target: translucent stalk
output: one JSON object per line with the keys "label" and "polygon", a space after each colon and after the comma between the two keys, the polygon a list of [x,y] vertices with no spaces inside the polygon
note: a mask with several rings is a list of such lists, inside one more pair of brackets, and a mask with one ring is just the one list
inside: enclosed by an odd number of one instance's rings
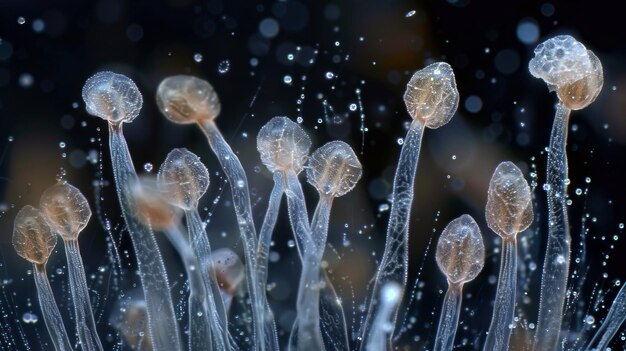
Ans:
{"label": "translucent stalk", "polygon": [[[408,275],[408,236],[409,218],[414,194],[413,190],[420,149],[424,128],[423,123],[418,120],[413,120],[402,147],[394,179],[391,208],[387,231],[385,249],[375,278],[372,296],[362,334],[363,340],[370,332],[374,317],[374,313],[378,309],[376,296],[380,296],[382,287],[387,283],[394,281],[400,284],[402,295],[406,286]],[[399,303],[392,312],[391,323],[395,326]],[[389,345],[391,345],[392,332],[389,337]]]}
{"label": "translucent stalk", "polygon": [[122,133],[122,124],[116,125],[109,122],[109,143],[117,193],[121,208],[134,249],[136,255],[139,274],[146,303],[146,309],[148,318],[148,330],[155,350],[181,350],[180,336],[170,293],[170,289],[164,264],[158,247],[151,229],[144,226],[133,216],[134,203],[131,194],[131,186],[138,181],[128,148]]}
{"label": "translucent stalk", "polygon": [[546,351],[555,350],[559,341],[563,313],[567,290],[567,283],[569,271],[571,238],[566,205],[568,172],[566,151],[567,131],[570,110],[560,103],[557,106],[555,118],[551,134],[548,158],[547,181],[548,218],[549,222],[547,248],[543,266],[539,313],[534,343],[534,351]]}
{"label": "translucent stalk", "polygon": [[203,286],[207,294],[208,310],[212,321],[211,325],[218,350],[230,350],[230,344],[226,311],[215,273],[212,267],[211,251],[210,244],[205,231],[204,226],[197,210],[185,211],[188,230],[191,238],[192,248],[199,262],[199,268],[201,272]]}
{"label": "translucent stalk", "polygon": [[626,284],[620,290],[611,307],[604,321],[584,350],[595,351],[603,351],[608,349],[608,345],[617,333],[626,319]]}
{"label": "translucent stalk", "polygon": [[202,268],[187,241],[182,231],[178,226],[174,225],[164,231],[164,233],[169,241],[181,257],[189,282],[189,286],[190,294],[188,300],[189,336],[189,351],[204,350],[208,351],[213,350],[213,346],[211,336],[211,315],[208,305],[212,299],[207,296],[203,281]]}
{"label": "translucent stalk", "polygon": [[99,350],[103,350],[102,346],[97,333],[97,329],[91,306],[84,268],[79,249],[79,244],[77,240],[64,240],[65,249],[68,266],[68,272],[75,316],[75,321],[79,340],[83,350],[88,351]]}
{"label": "translucent stalk", "polygon": [[280,209],[280,204],[284,189],[284,182],[281,172],[274,172],[274,185],[268,202],[268,206],[260,232],[257,250],[257,260],[258,265],[257,269],[260,294],[264,301],[266,308],[262,313],[262,319],[264,323],[261,328],[269,350],[278,350],[278,339],[276,327],[272,313],[267,300],[266,291],[268,271],[268,259],[272,236]]}
{"label": "translucent stalk", "polygon": [[317,246],[313,243],[304,196],[299,180],[294,172],[287,172],[287,200],[290,220],[294,234],[302,252],[302,272],[299,285],[296,309],[297,308],[298,350],[303,351],[312,350],[310,351],[325,350],[320,328],[319,303],[320,284],[319,280],[320,258],[318,254]]}
{"label": "translucent stalk", "polygon": [[334,197],[321,195],[312,219],[311,224],[313,239],[313,243],[317,244],[318,252],[321,258],[323,255],[327,240],[329,224],[330,214]]}
{"label": "translucent stalk", "polygon": [[462,302],[462,293],[463,283],[457,284],[449,282],[449,286],[445,296],[442,308],[433,351],[448,351],[453,349]]}
{"label": "translucent stalk", "polygon": [[50,285],[47,276],[45,265],[41,264],[33,264],[34,274],[35,281],[40,305],[43,315],[46,327],[51,338],[53,344],[56,351],[69,351],[73,350],[72,344],[70,342],[59,310]]}
{"label": "translucent stalk", "polygon": [[505,351],[509,349],[508,345],[512,331],[512,326],[515,310],[516,294],[517,272],[517,243],[515,237],[503,238],[503,250],[493,313],[486,341],[483,347],[483,351]]}
{"label": "translucent stalk", "polygon": [[217,127],[212,120],[200,120],[198,124],[206,136],[211,149],[217,157],[229,182],[232,194],[233,203],[244,248],[247,287],[249,292],[252,303],[253,334],[253,344],[260,350],[265,350],[265,342],[257,342],[263,335],[262,325],[265,305],[260,294],[257,274],[257,265],[256,252],[257,244],[256,231],[253,220],[247,178],[242,166],[239,160],[225,140]]}
{"label": "translucent stalk", "polygon": [[387,350],[387,335],[393,331],[393,326],[391,322],[392,313],[395,308],[395,306],[400,300],[401,296],[399,295],[400,289],[398,284],[392,282],[387,284],[381,291],[380,301],[381,301],[372,329],[372,333],[365,339],[366,351],[380,351]]}

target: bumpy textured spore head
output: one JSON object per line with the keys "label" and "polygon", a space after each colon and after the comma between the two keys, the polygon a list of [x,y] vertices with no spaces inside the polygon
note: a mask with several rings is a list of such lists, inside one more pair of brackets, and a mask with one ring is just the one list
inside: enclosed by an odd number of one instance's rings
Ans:
{"label": "bumpy textured spore head", "polygon": [[439,239],[436,250],[436,260],[440,269],[447,277],[449,282],[457,284],[467,282],[473,280],[480,272],[484,265],[485,251],[481,233],[477,224],[471,216],[467,215],[462,216],[450,222],[443,231]]}
{"label": "bumpy textured spore head", "polygon": [[529,70],[532,75],[545,81],[551,91],[556,91],[559,98],[566,107],[575,110],[584,108],[593,102],[600,93],[603,83],[603,72],[601,63],[594,53],[586,49],[584,45],[569,35],[561,35],[547,40],[536,47],[534,51],[535,57],[529,62]]}
{"label": "bumpy textured spore head", "polygon": [[503,238],[516,236],[520,232],[529,227],[533,220],[533,213],[530,188],[521,171],[516,165],[511,162],[507,161],[499,164],[492,176],[489,186],[487,203],[486,208],[486,218],[488,226],[495,232]]}
{"label": "bumpy textured spore head", "polygon": [[406,91],[404,95],[404,101],[408,111],[412,118],[423,122],[426,127],[433,129],[438,128],[448,123],[458,108],[459,99],[459,95],[456,84],[454,73],[450,65],[444,62],[436,62],[414,73],[407,85]]}
{"label": "bumpy textured spore head", "polygon": [[193,76],[185,75],[177,75],[165,78],[159,85],[156,98],[157,104],[160,110],[166,118],[175,123],[182,124],[188,124],[197,122],[201,120],[211,120],[216,118],[219,114],[221,110],[221,104],[217,94],[211,84],[207,81]]}
{"label": "bumpy textured spore head", "polygon": [[45,190],[40,199],[40,208],[42,213],[49,224],[64,240],[75,240],[88,223],[92,213],[87,199],[77,188],[66,182],[59,182]]}
{"label": "bumpy textured spore head", "polygon": [[103,71],[95,74],[86,81],[82,90],[82,97],[86,105],[87,112],[92,115],[102,118],[113,124],[126,123],[130,123],[139,115],[143,102],[142,96],[134,82],[126,76],[108,71]]}
{"label": "bumpy textured spore head", "polygon": [[136,218],[145,226],[148,226],[156,230],[165,230],[174,225],[179,216],[180,210],[172,205],[158,187],[156,179],[153,177],[143,176],[131,186],[131,192],[134,199],[135,213]]}
{"label": "bumpy textured spore head", "polygon": [[308,152],[311,146],[311,141],[309,137],[300,125],[285,117],[274,117],[262,127],[257,137],[257,149],[260,154],[262,162],[272,173],[277,171],[284,172],[288,170],[293,170],[297,175],[301,172],[307,159]]}
{"label": "bumpy textured spore head", "polygon": [[341,141],[332,141],[317,149],[310,157],[306,171],[307,177],[307,181],[317,189],[320,194],[327,196],[337,197],[342,196],[352,190],[362,175],[362,166],[354,152],[349,145]]}
{"label": "bumpy textured spore head", "polygon": [[170,203],[184,210],[190,210],[196,208],[199,198],[207,191],[209,184],[209,174],[207,169],[201,161],[199,157],[185,148],[176,148],[169,153],[161,166],[157,176],[157,180],[158,186]]}
{"label": "bumpy textured spore head", "polygon": [[40,210],[32,206],[28,205],[22,208],[18,213],[15,219],[12,243],[18,255],[35,264],[45,264],[55,246],[57,238],[43,216]]}

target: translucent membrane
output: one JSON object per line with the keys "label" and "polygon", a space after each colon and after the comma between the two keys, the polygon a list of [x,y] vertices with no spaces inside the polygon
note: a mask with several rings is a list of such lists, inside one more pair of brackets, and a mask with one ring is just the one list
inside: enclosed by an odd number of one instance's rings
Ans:
{"label": "translucent membrane", "polygon": [[[252,304],[253,327],[252,344],[264,351],[268,339],[264,342],[257,342],[263,336],[262,327],[266,306],[258,283],[256,254],[257,248],[257,239],[251,209],[247,178],[239,160],[226,141],[213,121],[217,116],[221,109],[218,96],[208,82],[191,76],[175,76],[164,79],[160,84],[157,93],[157,103],[162,113],[172,122],[182,124],[197,123],[206,136],[212,150],[218,159],[227,178],[232,192],[234,207],[243,243],[246,265],[246,278]],[[268,340],[273,343],[273,338]]]}
{"label": "translucent membrane", "polygon": [[585,350],[596,351],[603,351],[608,350],[608,346],[610,342],[615,336],[626,319],[626,284],[620,290],[611,307],[604,321],[593,337],[589,342],[585,348]]}
{"label": "translucent membrane", "polygon": [[211,326],[212,322],[209,305],[209,298],[204,286],[201,266],[180,226],[180,217],[176,210],[168,203],[163,195],[159,190],[154,179],[143,177],[133,188],[133,193],[136,203],[136,216],[145,226],[149,226],[156,230],[163,232],[182,259],[189,283],[188,318],[189,341],[188,346],[189,351],[200,350],[213,350]]}
{"label": "translucent membrane", "polygon": [[465,283],[474,279],[480,272],[484,265],[485,250],[480,229],[472,217],[468,215],[464,215],[450,222],[443,231],[439,239],[436,250],[436,261],[441,271],[446,275],[449,286],[444,299],[434,346],[434,351],[452,350],[462,303],[462,290]]}
{"label": "translucent membrane", "polygon": [[560,101],[558,105],[550,139],[547,172],[547,191],[549,228],[546,253],[543,266],[539,313],[534,343],[534,351],[555,350],[559,341],[569,271],[571,244],[571,238],[566,206],[568,173],[566,151],[568,122],[571,109],[581,109],[593,102],[600,92],[603,82],[602,67],[596,56],[571,36],[557,36],[542,43],[535,50],[535,57],[529,62],[529,70],[533,76],[543,79],[551,90],[556,90]]}
{"label": "translucent membrane", "polygon": [[45,265],[56,243],[56,237],[44,218],[40,210],[34,207],[27,205],[20,210],[15,218],[12,242],[17,254],[33,264],[34,276],[40,305],[46,326],[55,350],[60,351],[69,351],[73,349],[66,331],[63,321],[48,280]]}
{"label": "translucent membrane", "polygon": [[210,244],[197,209],[199,199],[206,191],[209,185],[209,176],[208,171],[197,156],[186,149],[173,149],[167,156],[160,168],[157,177],[158,186],[171,204],[184,210],[193,251],[199,262],[201,271],[206,273],[202,275],[204,288],[208,297],[208,307],[212,321],[211,325],[217,349],[230,349],[230,340],[226,310],[220,295],[220,291],[215,274],[208,274],[212,264]]}
{"label": "translucent membrane", "polygon": [[72,295],[76,326],[79,340],[84,350],[103,350],[101,343],[97,334],[97,329],[92,310],[86,278],[77,238],[79,234],[87,224],[92,214],[87,200],[77,188],[67,183],[57,183],[43,192],[40,201],[40,209],[53,230],[63,238],[68,266],[70,289]]}
{"label": "translucent membrane", "polygon": [[499,164],[492,176],[489,186],[486,210],[486,217],[489,227],[502,237],[503,247],[498,284],[491,323],[483,349],[485,351],[508,350],[510,337],[512,332],[516,297],[517,275],[517,246],[516,235],[530,226],[533,220],[533,214],[530,188],[520,169],[511,162],[506,161]]}
{"label": "translucent membrane", "polygon": [[[362,329],[362,340],[370,333],[378,302],[376,297],[380,296],[382,287],[387,283],[393,281],[399,283],[402,288],[402,296],[407,282],[408,272],[408,237],[409,217],[414,194],[413,190],[415,177],[424,127],[437,128],[446,124],[453,116],[458,106],[459,98],[453,71],[447,63],[439,62],[430,65],[416,72],[408,83],[404,98],[407,109],[413,119],[402,146],[393,184],[392,201],[384,251],[376,276],[365,322]],[[397,317],[397,305],[392,314],[392,325]],[[393,332],[388,335],[388,345],[390,346]]]}
{"label": "translucent membrane", "polygon": [[110,72],[99,72],[87,80],[82,94],[90,114],[103,118],[109,122],[109,143],[117,193],[121,208],[134,249],[145,299],[148,318],[148,330],[155,350],[181,350],[180,337],[176,320],[166,271],[160,252],[151,229],[142,225],[134,215],[135,205],[131,192],[133,184],[137,183],[137,177],[122,130],[123,122],[131,122],[139,113],[142,103],[142,96],[133,81],[122,75]]}
{"label": "translucent membrane", "polygon": [[378,351],[386,349],[387,339],[386,335],[393,331],[394,326],[391,321],[392,313],[401,298],[402,289],[398,284],[391,282],[385,285],[381,291],[379,308],[373,325],[372,332],[365,341],[367,351]]}

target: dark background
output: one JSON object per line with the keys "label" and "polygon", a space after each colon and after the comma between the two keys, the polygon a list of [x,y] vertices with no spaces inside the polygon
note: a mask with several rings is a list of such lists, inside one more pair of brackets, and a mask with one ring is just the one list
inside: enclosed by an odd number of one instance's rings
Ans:
{"label": "dark background", "polygon": [[[364,165],[363,179],[354,191],[334,202],[327,254],[328,270],[344,302],[350,329],[357,333],[376,260],[382,253],[388,211],[384,210],[408,117],[401,97],[411,73],[429,63],[444,60],[453,66],[461,98],[458,112],[448,126],[426,131],[416,181],[416,192],[411,223],[410,288],[399,344],[416,350],[431,347],[446,283],[435,263],[434,250],[439,233],[450,220],[469,212],[480,224],[488,251],[485,268],[476,280],[468,284],[457,339],[459,349],[477,349],[489,324],[499,262],[499,241],[483,220],[489,178],[499,162],[509,159],[519,165],[534,185],[536,221],[532,229],[520,235],[520,284],[514,344],[522,340],[530,323],[535,322],[546,225],[544,180],[547,143],[556,99],[541,81],[530,76],[526,67],[535,45],[556,34],[572,34],[601,58],[605,74],[604,91],[590,108],[572,113],[568,150],[573,243],[572,268],[586,278],[579,298],[569,302],[568,335],[574,348],[585,341],[601,321],[626,274],[623,267],[626,250],[619,226],[626,210],[625,175],[626,133],[624,88],[626,49],[619,2],[583,1],[365,1],[118,1],[0,1],[0,206],[0,264],[0,348],[46,350],[50,347],[38,305],[29,264],[15,254],[10,242],[14,215],[25,204],[36,205],[41,192],[61,177],[80,188],[89,198],[95,215],[80,240],[101,337],[111,350],[121,337],[114,327],[118,303],[136,297],[133,251],[119,215],[108,154],[106,122],[87,115],[80,94],[84,81],[98,70],[111,70],[131,76],[144,95],[144,109],[137,120],[124,129],[137,170],[156,170],[171,148],[185,146],[200,156],[211,172],[212,184],[200,207],[202,216],[209,220],[208,234],[214,248],[227,247],[242,253],[227,186],[217,163],[197,127],[173,125],[160,115],[153,100],[159,81],[171,74],[194,74],[211,82],[221,97],[222,113],[216,122],[241,159],[249,178],[255,219],[259,228],[271,186],[271,177],[258,158],[255,138],[260,127],[274,115],[300,116],[316,147],[336,138],[351,143]],[[292,323],[299,265],[284,209],[274,236],[277,262],[270,264],[271,302],[282,333],[288,332]],[[70,295],[66,285],[64,252],[59,243],[47,266],[68,330],[72,330]],[[160,241],[176,300],[181,302],[186,288],[176,254],[164,241]],[[304,184],[311,211],[318,198],[313,188]],[[359,104],[358,88],[366,132],[362,135]],[[586,243],[585,260],[573,261],[582,254],[580,243]],[[40,321],[32,323],[32,312]]]}

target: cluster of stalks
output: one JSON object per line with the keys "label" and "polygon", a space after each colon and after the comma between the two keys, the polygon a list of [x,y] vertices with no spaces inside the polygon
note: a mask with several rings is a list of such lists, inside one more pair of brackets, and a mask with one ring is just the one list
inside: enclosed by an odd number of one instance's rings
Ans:
{"label": "cluster of stalks", "polygon": [[[275,319],[266,295],[269,252],[283,197],[287,202],[288,216],[302,266],[295,309],[297,313],[286,348],[301,350],[392,350],[399,309],[406,289],[409,263],[409,226],[420,147],[424,131],[442,127],[450,121],[458,108],[459,96],[452,67],[440,61],[415,72],[403,97],[412,120],[400,153],[393,184],[386,242],[362,325],[355,340],[348,334],[342,305],[321,265],[326,245],[333,200],[350,192],[362,176],[362,166],[352,148],[342,141],[331,141],[309,154],[312,143],[304,128],[287,117],[274,117],[262,127],[256,139],[261,161],[273,175],[274,184],[259,233],[253,221],[248,181],[240,161],[222,135],[215,121],[222,110],[217,93],[207,81],[192,76],[178,75],[162,80],[155,100],[162,114],[173,123],[196,125],[203,132],[229,183],[243,249],[243,264],[231,250],[213,250],[197,205],[209,186],[209,172],[198,156],[186,149],[174,149],[167,155],[155,178],[137,176],[123,133],[123,124],[133,122],[142,109],[143,97],[132,80],[114,72],[99,72],[87,80],[82,93],[88,113],[108,121],[110,153],[118,199],[134,249],[145,305],[147,337],[142,346],[157,351],[195,350],[278,350],[280,346]],[[554,351],[565,343],[561,330],[568,277],[571,240],[567,215],[567,128],[570,111],[584,108],[596,99],[603,84],[602,67],[596,56],[571,36],[558,36],[538,45],[529,72],[545,81],[559,98],[548,154],[547,193],[549,230],[542,278],[539,317],[531,348],[537,351]],[[77,342],[82,350],[104,350],[97,333],[77,237],[92,216],[87,200],[74,186],[62,181],[44,192],[38,208],[25,205],[15,219],[13,243],[18,254],[33,263],[41,310],[55,350],[73,350],[75,344],[68,335],[47,278],[45,266],[59,235],[65,244]],[[517,281],[517,236],[534,222],[531,190],[521,170],[512,162],[506,161],[497,166],[490,181],[485,210],[487,225],[502,239],[501,264],[491,324],[481,339],[485,351],[508,350],[515,317]],[[464,285],[477,277],[484,266],[485,252],[481,230],[474,219],[466,213],[449,223],[438,238],[435,258],[448,283],[433,346],[434,350],[453,350],[461,310]],[[183,340],[174,310],[167,273],[153,232],[162,232],[181,257],[188,281],[187,340]],[[604,351],[626,317],[626,292],[622,288],[602,325],[584,348]],[[317,205],[310,218],[300,180],[301,172],[320,195]],[[236,290],[243,290],[246,318],[231,318],[231,304]]]}

